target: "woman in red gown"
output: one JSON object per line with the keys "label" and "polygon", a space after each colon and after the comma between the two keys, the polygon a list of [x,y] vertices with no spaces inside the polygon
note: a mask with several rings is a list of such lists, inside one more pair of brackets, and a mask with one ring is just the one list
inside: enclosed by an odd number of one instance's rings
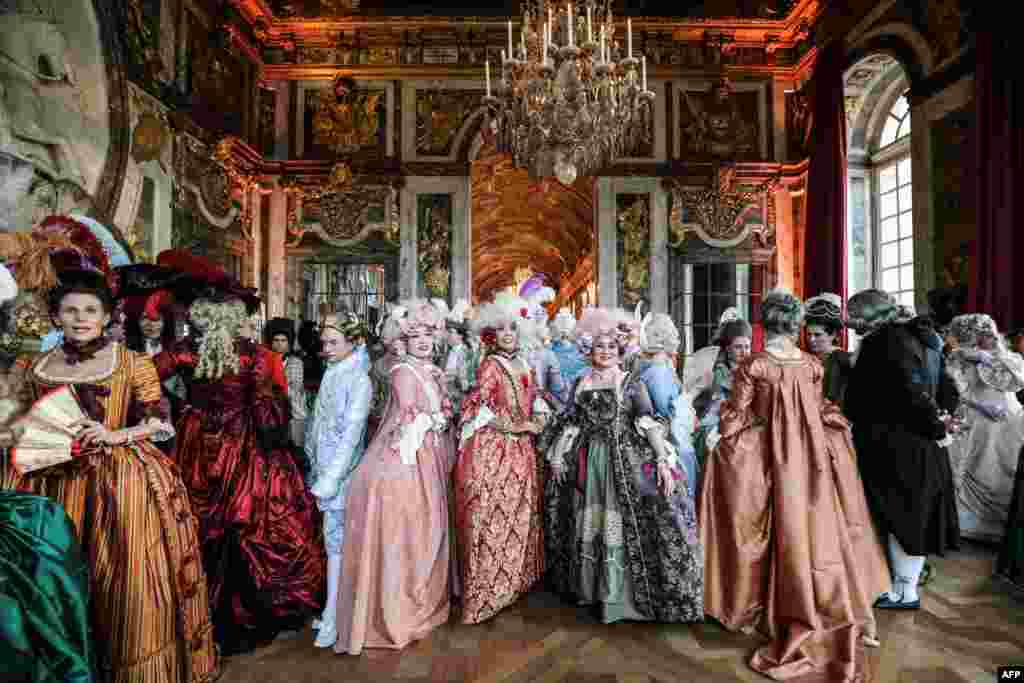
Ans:
{"label": "woman in red gown", "polygon": [[454,474],[457,531],[463,592],[462,623],[472,624],[486,621],[527,593],[543,574],[542,488],[540,462],[533,443],[555,407],[540,398],[535,374],[521,349],[527,348],[537,335],[534,324],[520,313],[528,304],[520,298],[500,293],[494,302],[483,306],[475,322],[489,353],[479,367],[476,384],[463,401],[458,460]]}
{"label": "woman in red gown", "polygon": [[247,311],[239,299],[219,300],[201,297],[189,309],[190,320],[201,336],[181,341],[154,359],[162,380],[178,372],[188,385],[188,404],[179,420],[175,455],[199,522],[203,560],[207,575],[216,636],[225,654],[243,653],[271,640],[281,631],[301,627],[322,607],[325,578],[325,555],[317,536],[318,512],[288,445],[289,401],[280,376],[280,360],[273,352],[237,335]]}

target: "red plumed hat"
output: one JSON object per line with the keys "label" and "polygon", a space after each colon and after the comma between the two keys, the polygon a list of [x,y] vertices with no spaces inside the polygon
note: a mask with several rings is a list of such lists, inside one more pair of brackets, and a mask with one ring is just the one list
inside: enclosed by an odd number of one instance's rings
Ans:
{"label": "red plumed hat", "polygon": [[[157,264],[185,274],[194,280],[204,283],[207,291],[190,291],[189,296],[194,297],[202,296],[226,299],[235,298],[242,300],[251,314],[258,309],[260,299],[256,290],[245,287],[229,274],[218,264],[204,257],[181,250],[167,250],[158,255]],[[182,305],[186,305],[194,299],[189,297],[188,301],[181,301]]]}
{"label": "red plumed hat", "polygon": [[212,286],[224,286],[230,284],[232,280],[231,276],[218,264],[207,258],[182,250],[166,250],[159,254],[157,260],[158,265],[170,268],[206,282]]}
{"label": "red plumed hat", "polygon": [[61,215],[50,215],[33,229],[33,233],[41,238],[63,238],[68,240],[74,245],[72,249],[58,248],[51,252],[51,262],[58,273],[69,270],[91,270],[98,271],[102,274],[111,290],[116,293],[118,279],[112,268],[108,253],[94,233],[85,225],[69,216]]}
{"label": "red plumed hat", "polygon": [[145,302],[142,313],[142,317],[152,320],[161,319],[168,309],[175,304],[175,298],[173,293],[167,290],[158,290],[150,295]]}

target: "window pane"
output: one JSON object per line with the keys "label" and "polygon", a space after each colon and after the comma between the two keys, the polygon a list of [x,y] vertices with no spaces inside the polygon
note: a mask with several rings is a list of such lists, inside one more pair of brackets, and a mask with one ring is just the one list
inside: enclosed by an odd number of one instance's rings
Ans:
{"label": "window pane", "polygon": [[899,242],[893,242],[891,243],[883,244],[881,247],[881,265],[883,269],[895,267],[895,266],[899,265]]}
{"label": "window pane", "polygon": [[913,254],[914,248],[912,239],[905,239],[900,241],[900,264],[913,264]]}
{"label": "window pane", "polygon": [[895,269],[885,270],[882,273],[882,289],[887,292],[891,293],[896,292],[900,289],[899,282],[899,270],[894,268]]}
{"label": "window pane", "polygon": [[749,292],[750,272],[750,264],[738,264],[736,267],[736,289],[737,293],[744,293]]}
{"label": "window pane", "polygon": [[899,207],[900,211],[908,211],[912,206],[912,187],[909,185],[905,185],[899,189],[898,193],[899,199]]}
{"label": "window pane", "polygon": [[897,199],[897,192],[893,192],[881,196],[881,205],[880,214],[883,219],[894,215],[898,212]]}
{"label": "window pane", "polygon": [[905,184],[910,183],[912,178],[911,167],[911,161],[910,157],[906,157],[898,162],[898,168],[899,184]]}
{"label": "window pane", "polygon": [[898,221],[897,217],[892,217],[883,221],[882,220],[881,242],[891,242],[896,240],[899,238],[897,226],[898,226]]}
{"label": "window pane", "polygon": [[890,166],[880,171],[879,176],[880,192],[885,193],[896,188],[897,184],[897,170],[896,166]]}
{"label": "window pane", "polygon": [[914,286],[913,273],[913,266],[911,265],[900,267],[900,289],[912,290]]}
{"label": "window pane", "polygon": [[908,211],[899,216],[899,238],[905,238],[913,236],[913,229],[912,212]]}
{"label": "window pane", "polygon": [[911,289],[911,291],[901,292],[898,298],[900,304],[912,307],[915,305],[914,297],[914,293]]}
{"label": "window pane", "polygon": [[894,104],[890,112],[896,117],[902,119],[909,109],[909,105],[904,94],[904,96],[899,97]]}
{"label": "window pane", "polygon": [[899,127],[899,121],[890,115],[887,119],[883,129],[880,141],[880,147],[886,147],[895,141]]}
{"label": "window pane", "polygon": [[911,118],[908,114],[904,119],[901,125],[900,130],[897,137],[902,137],[910,134],[911,130]]}

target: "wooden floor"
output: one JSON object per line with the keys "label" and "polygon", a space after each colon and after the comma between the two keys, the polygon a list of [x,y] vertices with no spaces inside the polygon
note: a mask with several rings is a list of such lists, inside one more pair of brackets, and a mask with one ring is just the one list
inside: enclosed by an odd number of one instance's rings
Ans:
{"label": "wooden floor", "polygon": [[[400,652],[369,650],[359,657],[343,656],[312,647],[312,632],[286,634],[264,649],[226,661],[222,683],[404,682],[424,683],[429,681],[615,683],[768,681],[746,667],[746,658],[758,642],[755,638],[728,633],[713,623],[687,625],[599,624],[584,610],[568,607],[552,596],[537,591],[487,624],[476,626],[449,625],[436,631],[428,638]],[[882,648],[865,650],[865,681],[884,683],[994,682],[996,667],[1024,663],[1024,604],[991,579],[995,555],[986,548],[970,545],[958,553],[935,561],[936,579],[923,591],[921,611],[901,613],[878,610]],[[826,679],[810,677],[799,683]]]}

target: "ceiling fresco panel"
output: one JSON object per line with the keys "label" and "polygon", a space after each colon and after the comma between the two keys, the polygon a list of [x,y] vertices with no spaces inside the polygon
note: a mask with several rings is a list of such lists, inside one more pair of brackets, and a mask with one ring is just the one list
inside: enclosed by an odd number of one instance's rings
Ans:
{"label": "ceiling fresco panel", "polygon": [[544,181],[532,179],[526,171],[514,168],[510,156],[491,154],[472,164],[472,243],[471,250],[474,297],[485,300],[497,291],[512,284],[516,268],[529,267],[533,272],[544,274],[549,285],[557,289],[562,278],[570,276],[594,246],[593,209],[593,178],[580,178],[570,187],[553,180]]}

